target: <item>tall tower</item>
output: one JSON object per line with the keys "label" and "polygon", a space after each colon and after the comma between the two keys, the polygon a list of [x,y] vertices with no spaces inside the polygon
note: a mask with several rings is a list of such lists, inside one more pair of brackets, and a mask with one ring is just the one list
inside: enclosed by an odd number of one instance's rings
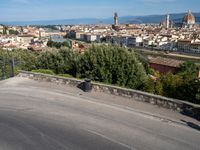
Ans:
{"label": "tall tower", "polygon": [[116,12],[114,15],[114,25],[117,26],[118,25],[119,17],[118,19],[118,14]]}
{"label": "tall tower", "polygon": [[170,15],[168,14],[166,18],[166,28],[168,29],[170,26]]}

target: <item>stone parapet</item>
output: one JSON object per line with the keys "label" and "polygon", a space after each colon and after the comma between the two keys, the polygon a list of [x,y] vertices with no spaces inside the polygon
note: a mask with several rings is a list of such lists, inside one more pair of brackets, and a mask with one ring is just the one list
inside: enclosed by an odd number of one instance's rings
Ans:
{"label": "stone parapet", "polygon": [[[140,91],[109,85],[100,83],[92,82],[93,91],[103,92],[105,93],[128,98],[131,100],[134,100],[149,103],[153,105],[157,105],[157,106],[173,110],[173,111],[177,111],[184,114],[195,118],[199,120],[200,120],[200,105],[198,105],[187,102],[180,100],[165,97],[152,94]],[[36,80],[50,82],[61,85],[67,85],[76,87],[80,87],[80,86],[84,81],[85,80],[80,80],[73,78],[67,78],[53,75],[49,75],[40,73],[36,73],[24,71],[20,71],[19,75],[17,76]]]}

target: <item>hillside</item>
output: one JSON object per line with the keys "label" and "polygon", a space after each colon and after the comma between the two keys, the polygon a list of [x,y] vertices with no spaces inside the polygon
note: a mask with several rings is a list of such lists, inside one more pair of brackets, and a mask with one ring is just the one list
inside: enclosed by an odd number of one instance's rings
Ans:
{"label": "hillside", "polygon": [[[25,21],[7,22],[1,22],[0,20],[0,24],[13,25],[51,25],[55,25],[74,24],[112,24],[113,22],[113,17],[109,17],[111,18],[88,18],[72,19],[54,20],[50,20],[32,21]],[[160,23],[160,21],[164,19],[166,15],[149,15],[147,16],[125,16],[119,17],[119,22],[123,24],[126,23],[138,23],[136,24],[145,23]],[[170,14],[170,17],[174,22],[179,23],[177,22],[182,22],[182,18],[184,17],[185,13],[179,13],[175,14]],[[196,22],[200,23],[200,13],[193,13],[196,19]]]}

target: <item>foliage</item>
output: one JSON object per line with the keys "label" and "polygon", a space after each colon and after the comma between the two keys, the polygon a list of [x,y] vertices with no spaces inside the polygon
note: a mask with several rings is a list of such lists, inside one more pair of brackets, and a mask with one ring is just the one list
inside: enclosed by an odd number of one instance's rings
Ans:
{"label": "foliage", "polygon": [[142,53],[135,53],[138,60],[142,63],[147,74],[149,74],[151,70],[150,69],[147,56],[145,55],[140,54]]}
{"label": "foliage", "polygon": [[144,89],[143,90],[149,93],[160,95],[163,95],[163,85],[160,79],[156,80],[152,80],[150,77],[147,81],[146,83],[145,81]]}
{"label": "foliage", "polygon": [[54,75],[56,74],[51,70],[45,69],[38,69],[36,70],[32,70],[32,72],[39,73],[47,74]]}
{"label": "foliage", "polygon": [[68,74],[59,74],[58,76],[69,78],[73,78],[73,76]]}
{"label": "foliage", "polygon": [[36,66],[36,64],[38,53],[27,50],[15,50],[11,52],[10,52],[16,60],[16,62],[15,62],[17,67],[19,67],[19,69],[24,70],[30,71],[36,69],[37,69]]}
{"label": "foliage", "polygon": [[149,73],[154,76],[154,77],[159,78],[161,77],[160,72],[155,70],[151,68],[149,68]]}
{"label": "foliage", "polygon": [[54,71],[57,74],[65,74],[67,73],[72,75],[76,77],[77,70],[77,66],[79,54],[78,54],[70,49],[66,48],[61,48],[60,50],[46,51],[40,54],[37,59],[37,68],[49,69]]}
{"label": "foliage", "polygon": [[[12,76],[12,57],[11,57],[9,52],[0,51],[0,77],[1,79],[6,78],[10,78],[8,77]],[[14,74],[17,74],[18,73],[17,69],[18,70],[16,67],[13,71],[14,71]]]}
{"label": "foliage", "polygon": [[18,35],[20,33],[16,30],[9,30],[9,34],[12,35]]}
{"label": "foliage", "polygon": [[184,76],[190,76],[190,78],[196,78],[198,68],[196,64],[193,62],[188,61],[186,62],[181,65],[178,73]]}
{"label": "foliage", "polygon": [[129,52],[126,48],[122,48],[117,46],[110,46],[112,45],[106,46],[107,45],[97,46],[93,45],[83,56],[81,59],[81,64],[80,71],[81,77],[88,77],[92,79],[93,80],[108,83],[131,88],[136,89],[140,89],[145,82],[147,78],[147,76],[143,66],[141,62],[139,61],[134,52]]}
{"label": "foliage", "polygon": [[182,77],[178,75],[174,75],[170,73],[169,74],[162,76],[161,81],[163,85],[163,95],[168,97],[177,98],[177,93],[179,89],[179,87],[183,85],[183,79]]}
{"label": "foliage", "polygon": [[153,75],[158,78],[155,80],[149,79],[146,83],[144,87],[144,91],[169,97],[184,100],[194,103],[196,103],[200,104],[200,82],[196,77],[197,70],[197,66],[194,63],[190,62],[184,62],[186,63],[182,64],[177,74],[171,74],[171,73],[161,76],[154,71],[152,70],[150,71],[152,75]]}
{"label": "foliage", "polygon": [[37,68],[49,69],[53,70],[57,74],[69,74],[75,77],[86,78],[90,78],[93,80],[117,85],[132,88],[139,89],[145,82],[147,78],[146,73],[142,64],[137,58],[134,52],[130,52],[126,49],[115,46],[107,46],[105,45],[101,46],[97,46],[93,45],[85,54],[80,54],[75,52],[70,49],[65,48],[61,48],[60,50],[51,51],[47,51],[39,55],[37,62]]}
{"label": "foliage", "polygon": [[[63,47],[59,49],[53,49],[50,51],[46,51],[38,53],[33,51],[23,50],[6,51],[0,50],[0,75],[2,78],[3,72],[2,74],[3,67],[6,77],[9,77],[12,69],[11,64],[12,57],[14,58],[15,64],[15,70],[24,70],[38,72],[48,74],[56,74],[65,77],[90,78],[95,81],[99,82],[103,82],[108,84],[112,84],[124,87],[135,89],[141,89],[147,92],[187,101],[200,104],[200,80],[196,80],[196,72],[197,66],[191,62],[187,62],[182,65],[181,66],[177,74],[171,74],[171,73],[161,76],[156,70],[149,69],[147,61],[145,57],[127,49],[122,47],[107,45],[100,45],[102,46],[93,45],[89,50],[82,54],[73,51],[73,50],[66,47]],[[147,74],[154,75],[148,78]]]}
{"label": "foliage", "polygon": [[49,40],[47,44],[48,47],[54,47],[58,49],[60,49],[62,47],[69,47],[70,49],[70,45],[68,41],[60,42],[55,42],[51,40]]}
{"label": "foliage", "polygon": [[[30,71],[34,69],[36,69],[36,63],[37,53],[32,52],[27,50],[18,50],[10,51],[0,50],[0,74],[1,78],[3,74],[2,72],[5,72],[6,77],[10,77],[12,68],[11,66],[12,58],[14,61],[15,70],[15,74],[17,74],[17,70],[25,70]],[[5,71],[2,71],[3,70]]]}
{"label": "foliage", "polygon": [[8,28],[9,27],[5,26],[3,28],[3,34],[6,35],[7,33]]}

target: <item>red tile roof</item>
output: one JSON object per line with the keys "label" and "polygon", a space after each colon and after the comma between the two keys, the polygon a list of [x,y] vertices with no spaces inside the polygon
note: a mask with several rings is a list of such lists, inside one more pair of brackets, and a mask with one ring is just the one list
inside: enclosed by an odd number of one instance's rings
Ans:
{"label": "red tile roof", "polygon": [[160,57],[155,57],[157,58],[151,58],[149,62],[149,63],[153,64],[157,64],[165,66],[176,67],[177,68],[178,67],[183,63],[185,62],[183,61],[172,59]]}

